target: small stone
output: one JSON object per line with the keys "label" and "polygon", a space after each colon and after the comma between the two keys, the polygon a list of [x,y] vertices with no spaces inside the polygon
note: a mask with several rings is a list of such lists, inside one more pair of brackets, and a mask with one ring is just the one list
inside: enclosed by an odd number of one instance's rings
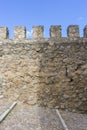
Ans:
{"label": "small stone", "polygon": [[72,112],[76,112],[75,108],[74,110],[73,108]]}
{"label": "small stone", "polygon": [[4,95],[0,95],[0,99],[4,98]]}
{"label": "small stone", "polygon": [[69,95],[66,95],[66,94],[62,96],[66,99],[70,98],[69,97]]}
{"label": "small stone", "polygon": [[58,109],[59,107],[60,106],[55,106],[55,109]]}
{"label": "small stone", "polygon": [[5,86],[6,84],[7,83],[2,83],[2,86]]}
{"label": "small stone", "polygon": [[87,99],[86,98],[82,98],[82,101],[87,101]]}
{"label": "small stone", "polygon": [[64,109],[65,108],[64,104],[61,104],[61,109]]}
{"label": "small stone", "polygon": [[25,85],[24,84],[23,89],[26,89],[28,87]]}

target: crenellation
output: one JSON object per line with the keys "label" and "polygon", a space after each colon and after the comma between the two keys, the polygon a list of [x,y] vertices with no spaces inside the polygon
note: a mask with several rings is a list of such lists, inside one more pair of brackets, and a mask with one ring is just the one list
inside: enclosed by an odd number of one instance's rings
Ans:
{"label": "crenellation", "polygon": [[[36,39],[40,40],[43,39],[41,40],[45,39],[44,40],[48,39],[51,40],[53,39],[59,42],[66,41],[66,39],[73,41],[73,42],[77,40],[82,41],[83,39],[85,43],[87,36],[87,26],[84,27],[83,32],[83,37],[80,37],[79,30],[79,26],[77,25],[72,25],[68,26],[67,31],[67,37],[63,37],[62,34],[62,29],[61,25],[52,25],[51,27],[50,25],[49,33],[49,37],[47,38],[44,37],[44,26],[33,26],[32,29],[32,38],[27,38],[26,34],[27,32],[26,27],[22,26],[15,26],[14,29],[14,38],[12,38],[14,42],[16,39],[16,41],[27,40],[38,40]],[[0,39],[1,39],[6,41],[7,40],[5,39],[10,40],[9,35],[9,31],[7,27],[0,27]]]}
{"label": "crenellation", "polygon": [[67,36],[71,38],[79,38],[80,37],[79,34],[79,26],[77,25],[70,25],[69,27],[68,25],[67,32]]}
{"label": "crenellation", "polygon": [[38,38],[43,38],[44,28],[43,26],[34,26],[32,27],[33,29],[33,36],[32,34],[33,38],[40,39]]}
{"label": "crenellation", "polygon": [[9,32],[7,27],[0,27],[0,39],[5,39],[9,38]]}
{"label": "crenellation", "polygon": [[51,26],[50,29],[50,37],[53,38],[61,38],[61,26],[59,25],[60,26],[55,25],[57,26]]}
{"label": "crenellation", "polygon": [[86,39],[87,37],[87,24],[84,28],[84,30],[83,34]]}
{"label": "crenellation", "polygon": [[22,26],[16,26],[14,30],[14,39],[8,39],[8,28],[6,27],[0,27],[0,96],[5,98],[9,101],[13,101],[15,100],[19,102],[26,103],[30,105],[39,105],[37,106],[56,108],[68,110],[73,111],[78,111],[82,112],[87,113],[87,26],[85,26],[84,31],[84,35],[83,37],[79,37],[79,27],[75,25],[76,26],[72,25],[68,27],[68,37],[62,37],[61,34],[61,26],[51,26],[50,29],[50,38],[43,38],[44,28],[43,26],[34,26],[33,29],[33,38],[30,39],[26,38],[26,28]]}
{"label": "crenellation", "polygon": [[23,26],[15,26],[14,29],[14,39],[25,39],[26,37],[26,28]]}

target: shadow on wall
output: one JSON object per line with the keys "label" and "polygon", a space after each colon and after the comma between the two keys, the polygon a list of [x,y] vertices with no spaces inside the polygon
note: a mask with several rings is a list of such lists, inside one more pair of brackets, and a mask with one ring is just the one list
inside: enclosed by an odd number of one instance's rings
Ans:
{"label": "shadow on wall", "polygon": [[51,43],[39,43],[38,45],[40,46],[39,55],[39,59],[40,67],[38,81],[39,79],[39,88],[37,94],[38,102],[40,105],[41,106],[47,107],[54,108],[66,109],[70,111],[74,111],[87,112],[87,90],[86,86],[87,80],[86,73],[87,75],[87,55],[86,48],[87,44],[83,45],[83,44],[74,43],[70,44],[59,44],[55,43],[52,45],[49,44]]}
{"label": "shadow on wall", "polygon": [[84,30],[84,38],[79,38],[79,31],[78,26],[69,26],[68,29],[68,38],[61,38],[61,27],[59,26],[52,26],[50,29],[50,34],[51,38],[49,39],[44,39],[43,36],[43,28],[44,27],[41,26],[37,27],[33,27],[33,39],[31,40],[25,39],[26,36],[25,33],[26,32],[24,27],[15,27],[14,34],[14,40],[5,39],[8,38],[7,28],[0,28],[0,42],[4,43],[4,42],[8,44],[6,45],[0,45],[0,56],[1,54],[0,61],[0,77],[1,93],[5,94],[6,97],[8,97],[13,100],[19,100],[26,103],[30,105],[34,105],[38,103],[41,106],[53,108],[57,107],[55,108],[67,109],[71,111],[75,111],[75,110],[87,112],[87,78],[87,32],[87,26]]}

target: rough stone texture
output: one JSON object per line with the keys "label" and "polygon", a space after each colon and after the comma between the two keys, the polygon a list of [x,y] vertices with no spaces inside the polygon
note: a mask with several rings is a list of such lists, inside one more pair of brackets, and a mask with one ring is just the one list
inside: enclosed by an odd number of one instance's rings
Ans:
{"label": "rough stone texture", "polygon": [[39,80],[40,80],[40,85],[41,91],[39,88],[39,90],[41,94],[38,95],[38,98],[40,95],[40,103],[43,107],[43,105],[51,107],[58,105],[59,107],[60,108],[65,109],[65,108],[70,110],[74,109],[78,110],[85,111],[87,112],[87,44],[83,44],[73,43],[71,44],[55,44],[52,46],[45,44],[45,45],[43,44],[41,48],[42,59],[40,62],[40,68],[41,68]]}
{"label": "rough stone texture", "polygon": [[67,33],[68,37],[72,37],[70,38],[74,37],[72,38],[78,38],[79,36],[79,29],[78,25],[70,25],[67,30]]}
{"label": "rough stone texture", "polygon": [[38,38],[36,39],[40,38],[43,38],[43,34],[44,30],[43,26],[33,26],[33,38]]}
{"label": "rough stone texture", "polygon": [[8,32],[8,28],[6,27],[0,27],[0,39],[4,39],[8,38],[9,33]]}
{"label": "rough stone texture", "polygon": [[84,29],[84,37],[86,37],[87,39],[87,24]]}
{"label": "rough stone texture", "polygon": [[61,26],[51,26],[50,31],[50,37],[53,38],[61,38]]}
{"label": "rough stone texture", "polygon": [[23,26],[15,26],[14,31],[14,38],[17,39],[22,39],[26,38],[26,28]]}
{"label": "rough stone texture", "polygon": [[6,98],[14,100],[18,100],[27,104],[32,105],[39,104],[37,105],[42,106],[54,108],[54,107],[64,109],[71,111],[78,111],[87,113],[87,39],[85,38],[80,38],[77,40],[75,40],[67,38],[62,38],[57,41],[52,39],[27,40],[1,40],[0,43],[2,43],[0,46],[0,98]]}

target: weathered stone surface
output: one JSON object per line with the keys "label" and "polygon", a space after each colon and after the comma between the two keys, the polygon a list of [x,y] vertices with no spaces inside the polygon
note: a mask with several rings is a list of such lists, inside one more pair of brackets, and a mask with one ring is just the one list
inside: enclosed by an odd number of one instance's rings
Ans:
{"label": "weathered stone surface", "polygon": [[22,26],[18,27],[20,26],[15,26],[14,31],[14,38],[17,39],[22,39],[26,38],[26,28]]}
{"label": "weathered stone surface", "polygon": [[50,37],[53,38],[57,38],[55,39],[60,38],[61,38],[61,26],[51,26],[50,31]]}
{"label": "weathered stone surface", "polygon": [[68,37],[74,38],[78,38],[79,36],[79,29],[78,25],[70,25],[67,30],[67,33]]}
{"label": "weathered stone surface", "polygon": [[86,37],[87,39],[87,24],[84,29],[84,37]]}
{"label": "weathered stone surface", "polygon": [[87,44],[70,44],[70,46],[68,49],[68,44],[56,44],[52,45],[41,43],[42,44],[36,43],[38,44],[11,44],[1,45],[0,48],[2,50],[3,54],[0,58],[0,94],[4,96],[5,97],[12,98],[12,100],[19,100],[23,102],[25,102],[30,105],[38,104],[42,106],[54,107],[58,106],[59,108],[72,110],[74,109],[78,110],[85,111],[87,110],[87,91],[86,87],[87,81],[87,72],[86,74],[87,68],[87,54],[86,47],[87,49]]}
{"label": "weathered stone surface", "polygon": [[36,39],[40,38],[43,38],[44,27],[42,26],[33,26],[33,38],[38,38]]}
{"label": "weathered stone surface", "polygon": [[7,39],[9,36],[8,28],[6,27],[0,27],[0,39]]}
{"label": "weathered stone surface", "polygon": [[87,112],[87,39],[85,38],[81,39],[80,37],[77,41],[75,41],[65,38],[61,38],[61,40],[55,41],[57,40],[49,39],[39,39],[35,41],[33,40],[24,40],[20,41],[14,40],[0,40],[1,45],[0,46],[0,98],[7,98],[13,100],[18,100],[22,102],[25,102],[30,105],[34,105],[37,104],[41,106],[50,107],[52,108],[55,107],[72,111],[78,111]]}

